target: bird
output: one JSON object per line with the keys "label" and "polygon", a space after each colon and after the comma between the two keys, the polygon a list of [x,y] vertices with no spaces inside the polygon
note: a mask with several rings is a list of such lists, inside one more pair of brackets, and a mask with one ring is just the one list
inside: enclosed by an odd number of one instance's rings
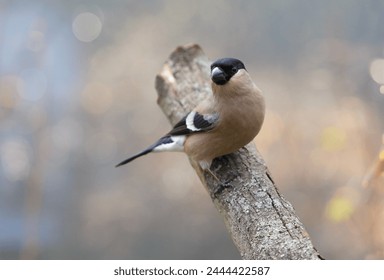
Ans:
{"label": "bird", "polygon": [[212,95],[209,96],[181,119],[170,131],[144,150],[119,163],[116,167],[121,166],[149,153],[171,151],[184,152],[204,170],[209,172],[217,179],[210,169],[213,159],[235,152],[252,141],[260,131],[264,120],[265,112],[265,102],[261,91],[252,80],[243,62],[235,58],[219,58],[210,65],[211,73],[211,81]]}

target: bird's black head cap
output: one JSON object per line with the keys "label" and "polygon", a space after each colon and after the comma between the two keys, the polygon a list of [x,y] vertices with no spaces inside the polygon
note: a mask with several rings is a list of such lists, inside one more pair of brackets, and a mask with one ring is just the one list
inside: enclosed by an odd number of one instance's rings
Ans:
{"label": "bird's black head cap", "polygon": [[211,78],[214,83],[218,85],[223,85],[227,83],[240,69],[245,69],[243,62],[238,59],[232,58],[222,58],[217,60],[211,64]]}

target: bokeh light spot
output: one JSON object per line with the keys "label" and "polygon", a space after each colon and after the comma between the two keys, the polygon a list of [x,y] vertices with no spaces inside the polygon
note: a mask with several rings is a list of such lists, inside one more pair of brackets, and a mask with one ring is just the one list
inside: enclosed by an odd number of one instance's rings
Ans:
{"label": "bokeh light spot", "polygon": [[341,222],[349,220],[354,211],[354,207],[352,201],[349,199],[345,197],[338,196],[333,198],[329,201],[329,202],[326,209],[326,215],[328,219],[334,222]]}
{"label": "bokeh light spot", "polygon": [[30,149],[29,145],[25,142],[19,139],[10,139],[5,142],[0,146],[1,156],[1,162],[5,176],[9,181],[17,181],[25,179],[29,175],[30,169],[30,164],[29,155]]}
{"label": "bokeh light spot", "polygon": [[84,12],[79,14],[78,14],[74,20],[72,25],[72,29],[74,34],[77,39],[83,42],[91,42],[95,40],[100,34],[102,29],[102,23],[99,17],[96,15],[92,13],[88,12]]}
{"label": "bokeh light spot", "polygon": [[379,154],[379,160],[384,161],[384,150],[382,150]]}
{"label": "bokeh light spot", "polygon": [[11,109],[15,107],[17,103],[18,99],[17,88],[18,83],[20,82],[18,77],[16,76],[6,75],[8,76],[4,76],[0,77],[0,106],[4,108]]}
{"label": "bokeh light spot", "polygon": [[380,93],[383,94],[384,94],[384,85],[381,85],[379,89]]}
{"label": "bokeh light spot", "polygon": [[379,84],[384,84],[384,59],[375,59],[375,60],[371,62],[370,69],[370,73],[373,80]]}
{"label": "bokeh light spot", "polygon": [[321,146],[324,150],[329,151],[335,151],[339,150],[345,146],[347,138],[346,135],[345,131],[340,128],[334,126],[330,126],[325,128],[322,132],[321,141]]}

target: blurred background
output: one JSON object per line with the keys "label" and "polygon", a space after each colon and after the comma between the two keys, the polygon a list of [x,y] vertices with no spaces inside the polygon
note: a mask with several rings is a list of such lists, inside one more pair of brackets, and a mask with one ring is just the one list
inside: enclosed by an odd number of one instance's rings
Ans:
{"label": "blurred background", "polygon": [[117,163],[146,146],[169,129],[170,125],[156,103],[154,80],[168,56],[180,44],[199,43],[210,59],[229,56],[240,58],[265,95],[268,109],[264,126],[255,143],[265,159],[282,194],[292,203],[320,253],[327,259],[384,259],[384,151],[383,147],[384,113],[384,0],[306,1],[302,0],[258,1],[138,1],[120,0],[66,1],[36,0],[32,1],[0,0],[0,259],[240,259],[239,255],[226,231],[224,224],[184,154],[162,154],[150,155],[120,168],[113,168]]}

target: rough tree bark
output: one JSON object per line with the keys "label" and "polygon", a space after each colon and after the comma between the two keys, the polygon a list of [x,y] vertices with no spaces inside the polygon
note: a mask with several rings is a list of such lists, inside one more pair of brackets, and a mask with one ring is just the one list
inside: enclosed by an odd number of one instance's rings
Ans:
{"label": "rough tree bark", "polygon": [[[219,179],[220,183],[208,173],[204,173],[193,161],[191,163],[211,197],[214,204],[223,217],[228,230],[243,259],[322,259],[312,244],[308,234],[303,225],[297,217],[291,204],[283,198],[277,189],[268,169],[263,159],[255,147],[254,143],[250,143],[236,153],[215,159],[212,164],[211,168]],[[156,78],[156,87],[158,94],[158,104],[173,125],[192,109],[202,100],[211,94],[210,75],[210,62],[198,45],[186,45],[176,49],[165,63],[161,72]]]}

